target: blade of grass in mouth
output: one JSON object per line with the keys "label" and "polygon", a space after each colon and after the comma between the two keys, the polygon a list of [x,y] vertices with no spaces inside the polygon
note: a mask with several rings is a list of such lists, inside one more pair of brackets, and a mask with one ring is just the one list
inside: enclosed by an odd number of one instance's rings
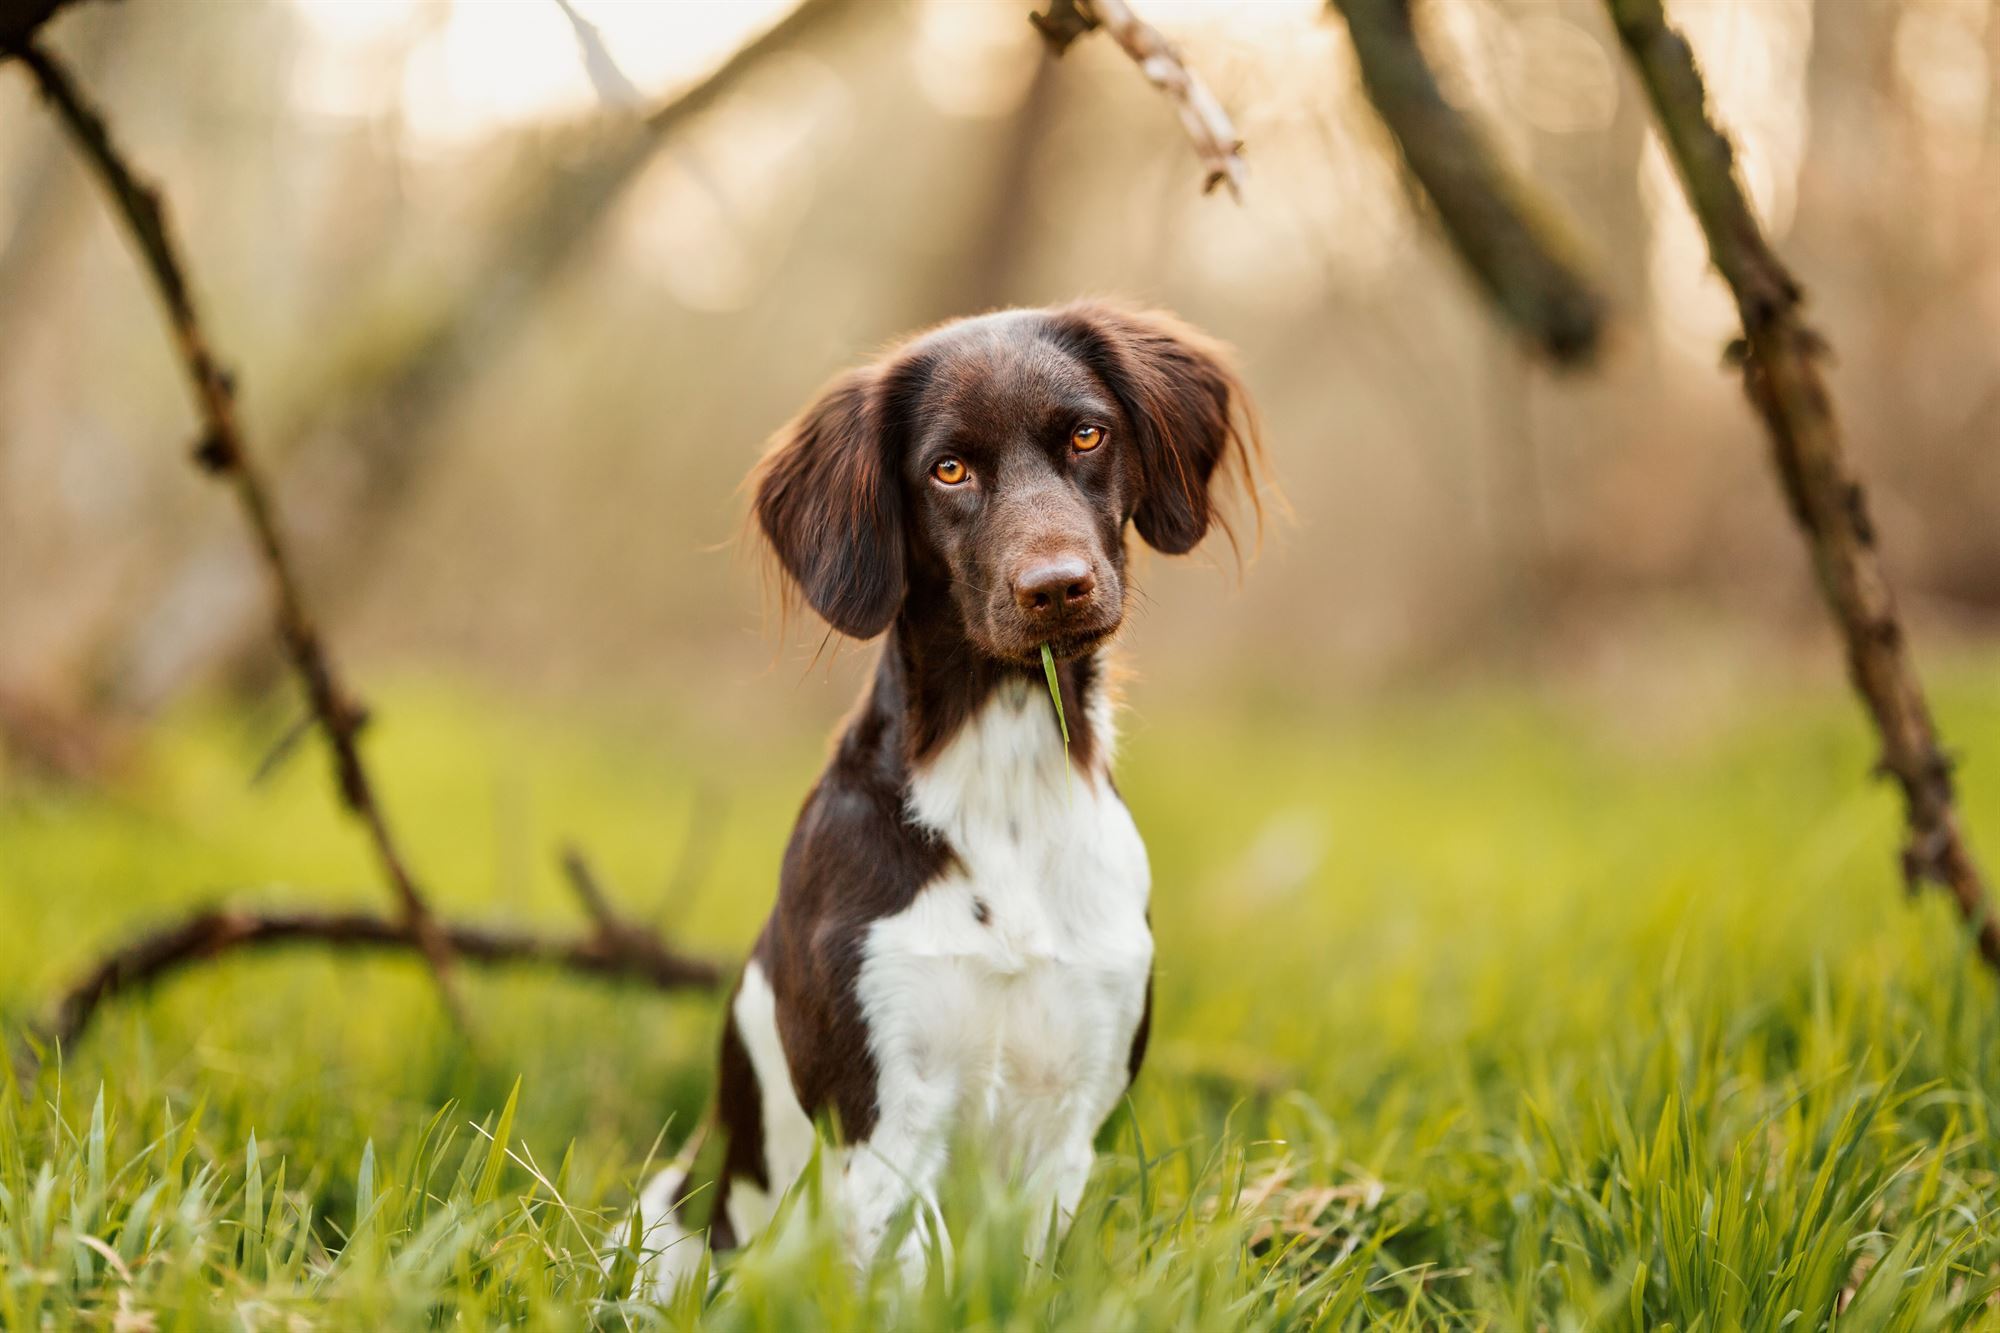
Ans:
{"label": "blade of grass in mouth", "polygon": [[1062,736],[1064,749],[1065,787],[1068,791],[1068,765],[1069,736],[1054,656],[1051,646],[1046,642],[1041,645],[1041,658],[1050,695],[1055,708]]}
{"label": "blade of grass in mouth", "polygon": [[1056,665],[1052,649],[1048,643],[1043,643],[1040,650],[1042,662],[1049,692],[1055,707],[1066,751],[1069,739],[1063,703],[1059,686]]}

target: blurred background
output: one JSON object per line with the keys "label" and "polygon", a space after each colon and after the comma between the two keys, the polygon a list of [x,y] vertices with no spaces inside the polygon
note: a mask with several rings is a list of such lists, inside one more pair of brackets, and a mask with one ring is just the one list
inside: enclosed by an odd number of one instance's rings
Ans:
{"label": "blurred background", "polygon": [[[1293,1196],[1268,1191],[1225,1226],[1224,1178],[1349,1188],[1394,1247],[1353,1260],[1383,1303],[1432,1328],[1460,1309],[1510,1310],[1497,1327],[1593,1327],[1606,1290],[1640,1327],[1763,1327],[1847,1300],[1842,1274],[1911,1272],[1910,1310],[1951,1288],[1977,1320],[2000,1264],[2000,1010],[1942,893],[1902,906],[1898,795],[1869,777],[1876,741],[1843,685],[1840,652],[1725,348],[1736,322],[1597,0],[1428,0],[1416,8],[1446,89],[1577,227],[1612,309],[1597,365],[1558,373],[1503,329],[1437,233],[1359,84],[1346,27],[1313,0],[1135,0],[1215,90],[1248,146],[1244,201],[1211,194],[1173,111],[1101,32],[1049,59],[1021,1],[130,0],[69,6],[44,32],[168,200],[202,307],[336,658],[372,713],[364,744],[409,863],[450,918],[582,929],[553,852],[576,838],[632,918],[731,967],[767,912],[787,829],[874,652],[780,620],[743,531],[742,481],[770,435],[831,376],[904,332],[965,312],[1102,294],[1166,306],[1237,349],[1273,465],[1260,550],[1138,560],[1120,784],[1151,849],[1159,965],[1155,1035],[1130,1121],[1144,1195],[1146,1144],[1194,1145],[1150,1212],[1119,1213],[1102,1236],[1224,1303],[1288,1270],[1242,1262]],[[124,233],[21,70],[0,65],[0,1028],[38,1018],[99,950],[205,902],[386,910],[367,844],[337,807],[317,742],[266,771],[301,712],[234,494],[189,464],[198,424],[156,300]],[[1829,378],[1988,869],[2000,843],[2000,0],[1681,0],[1668,8],[1692,42],[1758,208],[1836,352]],[[105,1086],[115,1162],[152,1151],[160,1105],[198,1108],[206,1180],[288,1160],[300,1218],[358,1219],[377,1157],[418,1184],[440,1105],[491,1116],[523,1077],[518,1132],[610,1218],[652,1147],[679,1143],[707,1100],[719,1003],[473,966],[460,979],[485,1048],[451,1028],[418,964],[309,950],[252,955],[110,1003],[17,1131],[0,1096],[0,1199],[45,1199],[36,1154],[92,1200],[104,1167],[80,1121]],[[1088,1302],[1146,1291],[1119,1275],[1067,1285],[1081,1328],[1218,1327],[1192,1303],[1107,1321]],[[0,1300],[97,1260],[22,1242],[1,1222]],[[1780,1269],[1829,1279],[1786,1316],[1698,1305]],[[1688,1111],[1693,1191],[1603,1200],[1659,1176],[1644,1148]],[[1760,1192],[1772,1246],[1720,1249],[1701,1200]],[[235,1221],[170,1264],[131,1265],[193,1294],[236,1247]],[[1890,1086],[1901,1099],[1852,1154],[1835,1131]],[[409,1327],[443,1318],[423,1266],[407,1266]],[[1805,1234],[1832,1178],[1847,1231]],[[344,1327],[391,1327],[366,1280]],[[152,1166],[113,1173],[149,1209]]]}
{"label": "blurred background", "polygon": [[[1275,521],[1241,579],[1226,550],[1142,570],[1150,595],[1131,634],[1142,699],[1164,706],[1254,693],[1303,701],[1489,674],[1546,684],[1670,732],[1718,706],[1746,664],[1833,677],[1837,658],[1753,419],[1719,360],[1735,320],[1594,0],[1440,0],[1423,8],[1433,58],[1516,163],[1578,220],[1615,308],[1610,345],[1593,373],[1552,373],[1500,328],[1422,215],[1357,81],[1345,28],[1311,0],[1146,4],[1235,115],[1253,174],[1243,204],[1211,194],[1170,110],[1107,38],[1049,59],[1019,3],[828,1],[718,81],[692,114],[647,118],[786,16],[784,0],[665,4],[275,0],[82,6],[50,30],[144,168],[164,181],[206,312],[341,653],[361,672],[439,674],[524,695],[683,702],[724,734],[821,724],[845,706],[867,651],[813,657],[817,630],[783,645],[740,535],[741,481],[769,434],[829,376],[900,333],[962,312],[1108,293],[1169,307],[1238,348],[1292,519]],[[1991,637],[2000,613],[2000,15],[1987,0],[1703,0],[1672,6],[1698,51],[1758,206],[1838,352],[1832,379],[1922,651]],[[23,76],[0,83],[0,706],[20,764],[87,766],[179,698],[274,680],[260,576],[229,495],[190,470],[191,405],[134,255]]]}

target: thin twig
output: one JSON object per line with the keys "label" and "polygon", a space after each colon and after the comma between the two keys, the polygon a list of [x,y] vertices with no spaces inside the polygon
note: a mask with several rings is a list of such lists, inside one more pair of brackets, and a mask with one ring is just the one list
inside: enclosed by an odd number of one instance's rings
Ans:
{"label": "thin twig", "polygon": [[1226,110],[1185,60],[1178,48],[1153,26],[1139,17],[1125,0],[1051,0],[1047,12],[1029,15],[1053,53],[1060,55],[1082,34],[1100,26],[1109,33],[1148,80],[1171,101],[1205,170],[1203,193],[1209,193],[1219,184],[1226,185],[1232,197],[1241,203],[1245,172],[1241,151],[1243,145]]}
{"label": "thin twig", "polygon": [[1059,57],[1067,52],[1069,46],[1096,27],[1096,19],[1082,8],[1080,0],[1050,0],[1046,12],[1031,12],[1029,16],[1031,24],[1043,38],[1051,53]]}
{"label": "thin twig", "polygon": [[1446,100],[1417,39],[1410,0],[1329,0],[1346,19],[1365,93],[1394,137],[1411,172],[1433,204],[1448,239],[1504,317],[1558,365],[1578,365],[1590,362],[1600,341],[1604,302],[1573,257],[1578,248],[1556,211],[1503,163],[1483,133]]}
{"label": "thin twig", "polygon": [[662,949],[661,936],[655,929],[625,916],[615,907],[580,847],[572,843],[564,845],[560,858],[562,869],[586,916],[607,948],[621,954],[648,956]]}
{"label": "thin twig", "polygon": [[[208,907],[196,911],[181,920],[152,929],[102,956],[60,994],[50,1022],[38,1033],[45,1046],[71,1049],[104,1003],[119,995],[143,989],[185,968],[226,954],[289,945],[315,945],[341,950],[421,950],[407,922],[367,912],[245,910]],[[455,957],[481,965],[543,965],[602,978],[646,984],[662,991],[714,989],[726,971],[710,959],[681,954],[647,931],[595,929],[581,936],[560,937],[524,928],[445,922],[438,925]],[[32,1070],[33,1054],[25,1054],[21,1064]]]}
{"label": "thin twig", "polygon": [[[260,786],[272,779],[289,761],[309,735],[317,728],[317,718],[308,706],[289,723],[253,769],[249,785],[253,787]],[[365,716],[359,725],[365,725]]]}
{"label": "thin twig", "polygon": [[643,101],[643,96],[615,59],[597,26],[582,16],[569,0],[553,0],[571,25],[587,76],[599,100],[608,106],[621,109],[635,107]]}
{"label": "thin twig", "polygon": [[715,105],[738,86],[742,76],[777,52],[788,50],[811,35],[826,30],[862,8],[857,0],[800,0],[784,17],[736,50],[722,64],[696,82],[673,93],[644,119],[647,129],[657,138]]}
{"label": "thin twig", "polygon": [[623,920],[611,905],[581,848],[572,843],[564,846],[560,858],[565,875],[586,915],[600,934],[612,937],[636,928]]}
{"label": "thin twig", "polygon": [[1801,288],[1769,246],[1734,169],[1732,144],[1709,116],[1706,93],[1689,45],[1666,21],[1659,0],[1606,0],[1619,34],[1656,111],[1665,141],[1708,244],[1711,259],[1733,291],[1746,338],[1731,351],[1739,359],[1748,396],[1767,426],[1778,473],[1791,511],[1808,542],[1823,594],[1844,641],[1850,675],[1883,743],[1880,770],[1894,777],[1902,792],[1910,838],[1902,859],[1905,882],[1912,891],[1927,880],[1949,890],[1987,963],[2000,970],[2000,934],[1987,887],[1962,833],[1948,758],[1941,748],[1880,557],[1861,484],[1847,457],[1819,364],[1827,344],[1801,317]]}
{"label": "thin twig", "polygon": [[447,1008],[463,1027],[467,1016],[450,983],[450,942],[439,928],[395,841],[355,739],[364,712],[344,687],[312,619],[263,479],[245,446],[236,417],[233,382],[214,356],[196,309],[163,202],[157,191],[139,180],[113,142],[107,125],[55,58],[31,41],[17,51],[81,152],[102,182],[141,253],[145,266],[166,307],[177,350],[195,394],[204,430],[194,458],[203,468],[232,482],[271,582],[278,630],[331,750],[338,789],[344,805],[364,827],[405,922],[433,972]]}

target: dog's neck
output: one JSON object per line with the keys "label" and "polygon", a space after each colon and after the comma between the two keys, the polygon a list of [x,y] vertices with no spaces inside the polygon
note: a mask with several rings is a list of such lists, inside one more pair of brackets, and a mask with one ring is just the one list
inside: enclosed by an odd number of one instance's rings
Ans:
{"label": "dog's neck", "polygon": [[[995,660],[974,648],[957,625],[907,613],[899,616],[885,642],[871,688],[841,744],[847,759],[866,762],[881,778],[899,790],[994,703],[1045,710],[1053,745],[1063,744],[1044,669]],[[1109,688],[1099,650],[1056,664],[1068,737],[1068,760],[1086,779],[1102,773],[1109,762]]]}

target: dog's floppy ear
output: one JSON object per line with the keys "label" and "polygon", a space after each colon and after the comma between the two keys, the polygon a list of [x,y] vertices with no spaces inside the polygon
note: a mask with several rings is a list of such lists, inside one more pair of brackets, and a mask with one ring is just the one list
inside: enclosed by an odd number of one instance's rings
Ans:
{"label": "dog's floppy ear", "polygon": [[899,610],[905,590],[904,542],[899,483],[889,463],[878,372],[872,368],[848,372],[835,380],[805,412],[779,432],[754,475],[753,513],[776,558],[814,610],[839,632],[864,640],[884,631]]}
{"label": "dog's floppy ear", "polygon": [[1213,521],[1221,521],[1212,491],[1218,472],[1237,475],[1258,506],[1251,470],[1257,445],[1246,397],[1221,348],[1170,315],[1158,312],[1137,312],[1097,303],[1081,303],[1054,313],[1058,334],[1087,360],[1117,397],[1136,430],[1141,489],[1131,519],[1143,539],[1165,554],[1185,554],[1201,541]]}

